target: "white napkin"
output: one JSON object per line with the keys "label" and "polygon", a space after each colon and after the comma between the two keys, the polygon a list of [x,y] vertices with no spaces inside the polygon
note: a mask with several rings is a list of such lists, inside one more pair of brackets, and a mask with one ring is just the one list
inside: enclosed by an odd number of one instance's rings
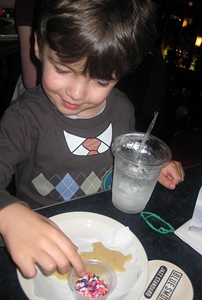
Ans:
{"label": "white napkin", "polygon": [[[132,254],[132,260],[127,263],[124,267],[126,268],[126,272],[122,273],[117,273],[117,285],[115,289],[112,293],[107,299],[112,300],[122,299],[125,294],[132,288],[138,279],[142,271],[142,269],[138,259],[134,243],[133,235],[132,234],[128,227],[124,228],[120,229],[101,236],[88,238],[77,238],[72,240],[78,247],[80,252],[89,251],[93,251],[92,243],[100,241],[109,249],[116,250],[121,252],[125,255]],[[64,300],[62,299],[74,300],[73,295],[69,287],[67,282],[58,280],[55,276],[44,276],[38,269],[37,275],[33,278],[34,286],[34,293],[38,296],[44,299],[51,300]]]}
{"label": "white napkin", "polygon": [[188,244],[199,253],[202,255],[202,236],[201,236],[197,234],[192,231],[190,231],[190,227],[192,219],[191,219],[188,221],[176,230],[175,231],[174,233],[179,237],[185,242]]}
{"label": "white napkin", "polygon": [[175,231],[175,234],[188,244],[198,252],[202,255],[202,187],[201,187],[198,194],[193,214],[192,218]]}
{"label": "white napkin", "polygon": [[197,234],[202,236],[202,187],[201,187],[199,192],[198,195],[195,206],[194,212],[192,217],[190,226],[190,230]]}

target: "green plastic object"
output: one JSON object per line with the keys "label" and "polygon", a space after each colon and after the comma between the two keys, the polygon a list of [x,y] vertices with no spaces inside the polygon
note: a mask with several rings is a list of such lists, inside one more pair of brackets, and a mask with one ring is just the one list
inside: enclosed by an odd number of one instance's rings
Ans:
{"label": "green plastic object", "polygon": [[[167,234],[171,232],[174,232],[175,228],[174,230],[173,226],[164,220],[159,216],[151,212],[141,212],[141,216],[144,220],[148,226],[157,232],[161,234]],[[161,222],[159,223],[162,223],[162,227],[161,225],[159,228],[157,228],[150,222],[149,218],[153,218]]]}

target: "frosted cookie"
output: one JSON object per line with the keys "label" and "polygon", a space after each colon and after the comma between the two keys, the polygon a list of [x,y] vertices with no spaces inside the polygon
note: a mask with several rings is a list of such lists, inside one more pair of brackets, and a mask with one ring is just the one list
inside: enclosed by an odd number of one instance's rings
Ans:
{"label": "frosted cookie", "polygon": [[57,271],[57,270],[50,276],[55,276],[58,280],[63,281],[67,281],[68,279],[68,273],[63,274]]}
{"label": "frosted cookie", "polygon": [[[80,255],[83,261],[84,260],[94,259],[102,261],[106,263],[112,268],[114,269],[114,271],[123,273],[127,270],[124,267],[126,263],[132,260],[132,254],[125,255],[120,252],[115,250],[111,250],[105,247],[102,243],[103,242],[96,242],[92,244],[93,250],[92,252],[81,252]],[[56,270],[53,274],[56,278],[63,281],[67,281],[68,279],[68,274],[62,274],[57,271]]]}
{"label": "frosted cookie", "polygon": [[92,252],[81,252],[80,255],[82,259],[82,260],[95,259],[102,261],[106,263],[114,269],[114,271],[121,272],[125,272],[126,270],[124,267],[126,263],[132,260],[132,254],[125,255],[120,252],[115,250],[111,250],[105,247],[102,243],[103,242],[96,242],[92,244],[93,250]]}

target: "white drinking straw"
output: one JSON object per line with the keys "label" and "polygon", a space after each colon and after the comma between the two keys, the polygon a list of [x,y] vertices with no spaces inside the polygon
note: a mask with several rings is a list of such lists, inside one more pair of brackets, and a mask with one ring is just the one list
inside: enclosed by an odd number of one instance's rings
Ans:
{"label": "white drinking straw", "polygon": [[154,117],[149,126],[145,134],[140,146],[138,150],[138,151],[140,154],[142,150],[148,138],[148,137],[152,130],[155,124],[157,117],[159,113],[156,111],[154,113]]}

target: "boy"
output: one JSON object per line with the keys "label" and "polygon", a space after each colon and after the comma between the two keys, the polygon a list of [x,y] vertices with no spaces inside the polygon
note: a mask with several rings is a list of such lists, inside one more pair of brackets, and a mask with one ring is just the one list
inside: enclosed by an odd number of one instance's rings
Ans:
{"label": "boy", "polygon": [[[154,13],[150,0],[118,0],[58,0],[41,1],[36,33],[35,54],[42,64],[42,85],[26,92],[21,99],[11,105],[2,119],[0,138],[0,203],[3,208],[0,212],[0,230],[13,259],[26,277],[33,277],[36,273],[34,262],[38,263],[48,275],[57,268],[62,274],[68,270],[70,263],[75,267],[79,275],[84,274],[84,268],[76,248],[60,231],[52,222],[34,212],[19,201],[23,201],[32,208],[38,207],[72,199],[85,194],[94,193],[101,189],[110,188],[113,162],[113,158],[110,152],[110,146],[112,141],[116,136],[127,132],[134,131],[134,110],[132,105],[125,95],[113,88],[120,78],[126,74],[133,64],[137,65],[146,51],[151,39],[154,35],[153,20]],[[161,173],[159,181],[166,186],[173,189],[177,183],[183,180],[184,174],[180,164],[172,161]],[[5,188],[15,170],[17,185],[16,198],[8,194]],[[104,181],[108,184],[103,186]]]}

